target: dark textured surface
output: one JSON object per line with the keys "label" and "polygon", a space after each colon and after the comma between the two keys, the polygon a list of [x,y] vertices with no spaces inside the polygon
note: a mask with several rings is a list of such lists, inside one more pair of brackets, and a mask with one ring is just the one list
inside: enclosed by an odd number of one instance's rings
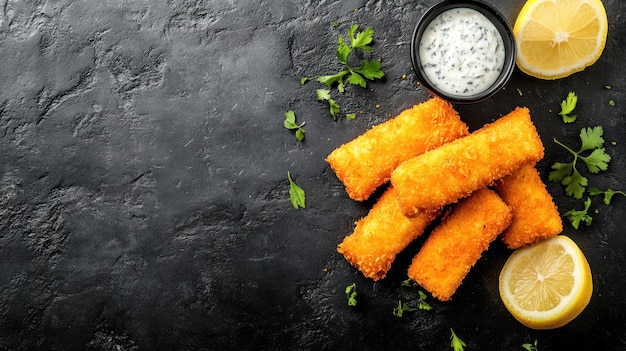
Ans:
{"label": "dark textured surface", "polygon": [[[387,279],[373,284],[348,265],[334,249],[373,202],[353,203],[323,159],[331,150],[408,107],[429,98],[411,75],[408,43],[418,16],[435,1],[181,1],[41,1],[1,0],[0,13],[0,350],[71,350],[380,349],[449,350],[450,327],[468,344],[467,350],[520,350],[523,343],[538,340],[541,350],[626,350],[626,246],[624,198],[616,197],[610,207],[594,201],[597,211],[592,226],[565,230],[584,250],[594,274],[594,293],[588,308],[572,323],[555,331],[534,331],[521,326],[505,311],[497,293],[497,276],[510,251],[496,242],[477,264],[450,303],[439,303],[430,298],[434,311],[418,311],[399,319],[390,313],[400,299],[414,304],[417,291],[399,286],[419,242],[398,257]],[[598,186],[623,190],[626,87],[626,2],[605,0],[610,23],[607,47],[597,64],[576,75],[553,82],[539,81],[516,71],[506,89],[491,99],[473,106],[456,106],[473,130],[520,105],[528,106],[546,147],[546,158],[537,165],[546,182],[550,164],[567,156],[551,139],[555,138],[575,146],[580,128],[602,124],[612,160],[608,171],[591,179]],[[387,77],[366,90],[351,87],[337,99],[346,112],[364,111],[353,121],[331,119],[324,104],[315,101],[316,82],[300,85],[300,77],[327,74],[338,69],[334,53],[337,35],[345,32],[353,22],[376,29],[373,58],[380,57]],[[578,122],[565,126],[558,115],[558,104],[571,89],[579,94]],[[283,112],[293,108],[299,121],[306,121],[306,141],[300,144],[282,125]],[[307,193],[307,209],[295,211],[289,203],[287,170]],[[582,204],[564,196],[559,184],[547,184],[562,212]],[[490,1],[513,22],[524,1]],[[347,307],[343,290],[355,281],[359,291],[359,307]]]}

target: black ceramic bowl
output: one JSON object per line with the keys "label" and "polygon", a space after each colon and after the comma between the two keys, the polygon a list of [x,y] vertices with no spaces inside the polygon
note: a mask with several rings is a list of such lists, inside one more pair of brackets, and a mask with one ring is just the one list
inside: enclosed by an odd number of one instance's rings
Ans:
{"label": "black ceramic bowl", "polygon": [[[499,11],[489,4],[476,0],[464,1],[446,0],[436,4],[427,10],[419,21],[414,31],[411,46],[411,57],[414,70],[422,85],[433,94],[453,103],[472,103],[481,101],[493,95],[503,87],[510,77],[515,67],[516,51],[515,39],[509,23]],[[424,68],[426,63],[420,56],[420,44],[428,26],[443,13],[449,10],[460,9],[464,8],[474,10],[483,15],[488,21],[492,23],[502,39],[504,50],[503,62],[499,74],[494,69],[493,75],[498,77],[490,84],[486,84],[484,89],[478,89],[474,91],[458,93],[443,90],[439,87],[444,83],[435,84],[437,78],[431,79]],[[455,40],[454,45],[463,44],[461,40]],[[450,69],[444,69],[442,76],[446,75]],[[432,70],[429,75],[433,76]]]}

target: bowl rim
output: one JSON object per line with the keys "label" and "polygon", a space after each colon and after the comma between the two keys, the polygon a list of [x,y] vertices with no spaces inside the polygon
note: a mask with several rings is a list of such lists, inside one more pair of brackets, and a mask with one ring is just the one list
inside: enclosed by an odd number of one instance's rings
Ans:
{"label": "bowl rim", "polygon": [[[492,5],[480,0],[466,0],[462,1],[454,0],[443,0],[433,5],[427,9],[419,19],[413,33],[411,41],[411,60],[414,71],[421,83],[430,93],[438,96],[450,102],[457,103],[475,103],[486,99],[492,96],[500,90],[507,83],[515,68],[516,56],[516,44],[515,39],[511,25],[501,12]],[[450,94],[444,92],[436,88],[428,79],[421,68],[418,50],[421,37],[425,29],[432,21],[435,17],[444,12],[454,8],[470,8],[476,10],[485,16],[489,21],[493,23],[501,36],[505,47],[505,57],[501,73],[493,84],[488,88],[476,94],[465,96]]]}

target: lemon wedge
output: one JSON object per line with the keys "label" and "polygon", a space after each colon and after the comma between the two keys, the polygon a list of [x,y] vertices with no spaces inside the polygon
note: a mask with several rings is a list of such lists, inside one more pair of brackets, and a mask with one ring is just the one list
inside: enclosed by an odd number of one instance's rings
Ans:
{"label": "lemon wedge", "polygon": [[588,262],[579,247],[569,238],[562,234],[516,250],[509,258],[503,267],[499,280],[500,296],[507,310],[522,324],[533,329],[552,329],[560,327],[568,323],[580,314],[589,303],[593,290],[591,272]]}
{"label": "lemon wedge", "polygon": [[608,29],[608,22],[606,12],[601,0],[528,0],[524,5],[516,20],[513,31],[516,39],[517,51],[516,63],[522,71],[534,77],[551,80],[565,77],[580,71],[596,62],[601,55],[605,46]]}

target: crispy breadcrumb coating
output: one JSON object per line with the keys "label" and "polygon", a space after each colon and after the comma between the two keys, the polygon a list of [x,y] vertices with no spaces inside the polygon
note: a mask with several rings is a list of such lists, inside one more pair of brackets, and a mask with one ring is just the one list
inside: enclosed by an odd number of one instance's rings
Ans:
{"label": "crispy breadcrumb coating", "polygon": [[495,180],[511,173],[526,164],[534,164],[544,156],[544,147],[533,123],[528,108],[519,108],[467,136],[458,139],[427,152],[401,164],[391,175],[391,181],[396,190],[401,209],[406,216],[411,217],[419,213],[440,209],[445,205],[453,203],[477,190],[492,184]]}
{"label": "crispy breadcrumb coating", "polygon": [[366,200],[377,188],[389,180],[391,172],[401,163],[427,151],[469,133],[467,127],[449,103],[439,98],[432,98],[427,101],[406,110],[401,113],[396,117],[370,129],[360,136],[334,150],[326,159],[336,174],[340,181],[344,184],[349,197],[358,201]]}
{"label": "crispy breadcrumb coating", "polygon": [[347,261],[361,271],[365,276],[375,280],[383,279],[389,270],[397,254],[407,247],[411,241],[420,236],[431,221],[435,219],[437,213],[422,214],[410,220],[402,214],[397,202],[393,187],[388,187],[366,216],[357,222],[354,232],[345,238],[342,243],[338,245],[337,251],[343,254]]}
{"label": "crispy breadcrumb coating", "polygon": [[536,168],[531,165],[526,165],[513,173],[495,182],[496,191],[513,210],[513,221],[500,237],[509,248],[513,249],[551,237],[555,236],[562,232],[563,228],[561,217],[551,195],[548,192]]}
{"label": "crispy breadcrumb coating", "polygon": [[460,285],[472,266],[476,263],[492,241],[512,222],[512,211],[495,192],[487,189],[480,189],[454,206],[450,214],[441,224],[436,227],[415,256],[408,270],[408,276],[441,301],[449,300]]}

